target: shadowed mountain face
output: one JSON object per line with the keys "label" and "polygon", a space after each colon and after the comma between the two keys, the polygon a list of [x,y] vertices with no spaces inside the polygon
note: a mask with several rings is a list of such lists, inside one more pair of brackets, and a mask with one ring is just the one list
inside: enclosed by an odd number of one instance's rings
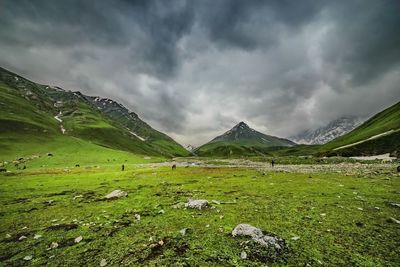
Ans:
{"label": "shadowed mountain face", "polygon": [[263,134],[251,128],[245,122],[241,122],[230,130],[212,140],[208,143],[196,149],[195,152],[199,155],[231,155],[235,154],[240,155],[256,155],[263,154],[263,150],[266,148],[277,147],[287,147],[295,145],[295,143],[289,140],[273,136]]}
{"label": "shadowed mountain face", "polygon": [[[2,100],[0,107],[0,118],[1,126],[0,137],[4,140],[9,140],[15,143],[22,141],[33,143],[40,138],[79,138],[103,146],[148,155],[183,156],[190,154],[182,146],[166,135],[157,131],[144,122],[134,113],[115,101],[98,97],[90,97],[78,92],[67,91],[58,87],[48,86],[35,83],[4,69],[0,68],[0,95]],[[4,150],[7,142],[3,142]],[[8,146],[9,150],[13,146]]]}

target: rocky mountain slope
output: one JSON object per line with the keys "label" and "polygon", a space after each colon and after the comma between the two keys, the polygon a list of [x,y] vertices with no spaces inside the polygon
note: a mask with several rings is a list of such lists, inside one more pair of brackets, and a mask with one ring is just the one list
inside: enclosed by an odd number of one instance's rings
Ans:
{"label": "rocky mountain slope", "polygon": [[293,146],[296,144],[289,140],[273,136],[263,134],[251,128],[245,122],[241,122],[230,130],[212,140],[206,144],[201,146],[194,151],[198,155],[214,155],[219,156],[223,155],[227,156],[232,155],[258,155],[262,154],[266,148],[277,147],[286,147]]}
{"label": "rocky mountain slope", "polygon": [[346,116],[348,117],[342,117],[333,121],[326,125],[318,128],[317,129],[307,130],[295,136],[289,138],[299,144],[324,144],[332,140],[349,132],[354,129],[361,124],[365,119],[358,117]]}

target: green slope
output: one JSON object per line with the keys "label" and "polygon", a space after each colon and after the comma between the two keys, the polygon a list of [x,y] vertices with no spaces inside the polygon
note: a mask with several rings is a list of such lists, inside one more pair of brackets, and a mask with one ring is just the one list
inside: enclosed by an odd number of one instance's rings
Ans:
{"label": "green slope", "polygon": [[188,156],[189,152],[171,138],[168,136],[154,129],[139,118],[137,114],[131,112],[126,108],[120,104],[110,99],[85,96],[87,100],[104,114],[115,122],[117,122],[131,133],[145,140],[145,142],[161,153],[173,156]]}
{"label": "green slope", "polygon": [[337,154],[340,155],[354,155],[388,153],[400,150],[400,101],[390,107],[372,117],[364,123],[352,131],[318,148],[320,153],[326,153],[328,152],[333,155]]}
{"label": "green slope", "polygon": [[[179,145],[174,142],[170,150],[167,144],[159,147],[155,144],[157,140],[153,140],[154,143],[146,142],[133,135],[119,122],[114,120],[96,108],[80,92],[65,91],[59,88],[37,84],[4,69],[0,68],[0,148],[10,150],[16,143],[23,143],[27,140],[31,140],[31,144],[37,144],[37,146],[46,146],[47,140],[61,137],[75,137],[105,147],[123,150],[138,154],[171,156],[180,154],[176,152]],[[66,131],[62,135],[61,124]],[[54,117],[57,115],[61,122]]]}
{"label": "green slope", "polygon": [[292,141],[274,136],[266,135],[256,131],[243,122],[242,121],[230,130],[212,140],[206,144],[201,146],[194,151],[198,156],[231,156],[235,157],[240,156],[252,156],[269,155],[268,151],[272,148],[283,147],[287,147],[295,145]]}

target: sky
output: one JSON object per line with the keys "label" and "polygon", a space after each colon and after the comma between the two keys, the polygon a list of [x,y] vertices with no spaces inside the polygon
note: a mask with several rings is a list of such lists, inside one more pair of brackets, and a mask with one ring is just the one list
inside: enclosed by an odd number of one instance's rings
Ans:
{"label": "sky", "polygon": [[316,128],[342,116],[370,116],[400,100],[400,0],[339,0],[335,1],[313,0],[294,1],[290,0],[190,0],[135,1],[109,0],[71,0],[67,1],[41,0],[0,0],[0,66],[40,83],[60,86],[65,89],[114,99],[136,113],[153,127],[166,133],[182,144],[200,145],[231,128],[240,121],[244,121],[251,127],[266,134],[289,137],[307,129]]}

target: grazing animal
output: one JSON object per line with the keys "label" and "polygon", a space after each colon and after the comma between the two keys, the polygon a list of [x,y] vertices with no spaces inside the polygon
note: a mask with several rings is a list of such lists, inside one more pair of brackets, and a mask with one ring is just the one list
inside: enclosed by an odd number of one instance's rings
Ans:
{"label": "grazing animal", "polygon": [[24,165],[23,168],[24,171],[26,169],[26,165]]}
{"label": "grazing animal", "polygon": [[0,172],[7,172],[7,169],[5,168],[0,168]]}
{"label": "grazing animal", "polygon": [[53,154],[52,153],[48,153],[47,156],[53,156]]}
{"label": "grazing animal", "polygon": [[172,166],[172,170],[175,170],[177,168],[176,164],[173,164]]}
{"label": "grazing animal", "polygon": [[80,167],[80,165],[78,164],[76,164],[75,167]]}
{"label": "grazing animal", "polygon": [[122,164],[121,169],[123,172],[125,168],[124,164]]}
{"label": "grazing animal", "polygon": [[275,164],[275,160],[273,158],[271,161],[271,165],[273,168]]}

